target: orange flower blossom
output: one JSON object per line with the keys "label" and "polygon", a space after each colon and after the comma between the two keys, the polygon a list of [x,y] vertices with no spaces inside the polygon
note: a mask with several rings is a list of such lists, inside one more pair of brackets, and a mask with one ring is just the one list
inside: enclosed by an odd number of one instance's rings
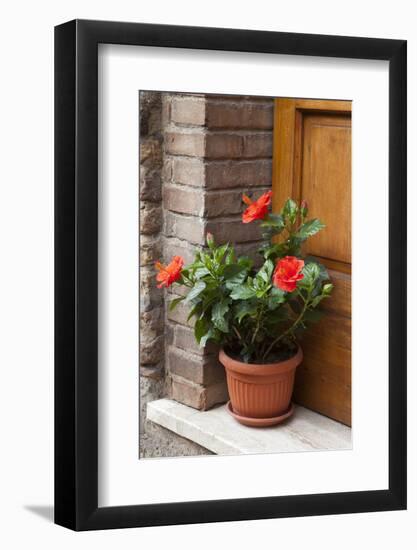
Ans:
{"label": "orange flower blossom", "polygon": [[156,262],[155,267],[159,271],[156,277],[157,283],[159,281],[158,288],[169,287],[173,283],[179,279],[181,275],[181,271],[184,264],[184,259],[180,256],[174,256],[171,262],[167,266],[163,266],[160,262]]}
{"label": "orange flower blossom", "polygon": [[260,219],[264,219],[267,214],[268,209],[268,205],[270,204],[272,195],[272,191],[268,191],[259,197],[256,201],[252,201],[245,193],[242,197],[243,202],[249,206],[242,215],[242,219],[243,223],[249,223],[255,220]]}
{"label": "orange flower blossom", "polygon": [[282,290],[288,292],[292,292],[296,289],[297,281],[301,280],[305,277],[301,272],[304,266],[304,261],[300,260],[293,256],[287,256],[277,261],[273,276],[273,284]]}

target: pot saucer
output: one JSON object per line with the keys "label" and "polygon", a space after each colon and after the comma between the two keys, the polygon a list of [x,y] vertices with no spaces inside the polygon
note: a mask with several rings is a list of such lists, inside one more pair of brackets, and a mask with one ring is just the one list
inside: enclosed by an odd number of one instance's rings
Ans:
{"label": "pot saucer", "polygon": [[289,408],[286,412],[279,416],[270,418],[254,418],[241,416],[234,412],[232,408],[231,401],[228,401],[226,407],[228,412],[240,423],[247,426],[254,427],[267,427],[276,425],[282,422],[288,418],[293,414],[294,410],[293,402],[290,404]]}

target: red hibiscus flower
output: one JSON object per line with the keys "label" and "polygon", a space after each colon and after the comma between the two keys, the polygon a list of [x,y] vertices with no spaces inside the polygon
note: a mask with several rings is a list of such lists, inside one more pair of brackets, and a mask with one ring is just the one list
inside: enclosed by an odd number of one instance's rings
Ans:
{"label": "red hibiscus flower", "polygon": [[259,197],[256,201],[252,201],[247,195],[243,195],[242,200],[249,206],[242,215],[242,219],[243,223],[249,223],[255,220],[260,219],[264,219],[267,214],[268,210],[268,205],[270,204],[272,195],[272,191],[268,191]]}
{"label": "red hibiscus flower", "polygon": [[179,256],[174,256],[171,262],[167,266],[163,266],[159,261],[154,265],[159,272],[156,277],[158,284],[158,288],[169,287],[173,283],[179,279],[181,275],[181,271],[184,264],[183,258]]}
{"label": "red hibiscus flower", "polygon": [[304,266],[304,261],[300,260],[293,256],[286,256],[277,262],[273,275],[273,284],[282,290],[288,292],[293,292],[296,288],[297,281],[301,280],[305,277],[301,272]]}

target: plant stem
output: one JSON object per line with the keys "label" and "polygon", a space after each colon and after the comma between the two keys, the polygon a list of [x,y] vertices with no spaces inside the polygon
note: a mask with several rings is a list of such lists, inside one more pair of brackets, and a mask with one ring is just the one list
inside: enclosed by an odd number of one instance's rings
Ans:
{"label": "plant stem", "polygon": [[263,309],[262,306],[257,316],[257,318],[256,327],[251,340],[251,344],[254,344],[255,340],[260,328],[260,322],[262,317],[263,311]]}
{"label": "plant stem", "polygon": [[294,330],[298,324],[299,324],[303,317],[308,307],[309,303],[309,298],[307,298],[304,304],[304,306],[298,317],[295,320],[291,326],[284,332],[275,339],[268,348],[264,355],[263,354],[263,359],[267,359],[266,358],[278,342]]}

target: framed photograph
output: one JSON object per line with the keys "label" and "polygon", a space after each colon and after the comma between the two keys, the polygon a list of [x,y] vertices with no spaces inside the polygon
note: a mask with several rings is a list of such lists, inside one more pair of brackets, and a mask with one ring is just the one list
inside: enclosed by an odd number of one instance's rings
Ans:
{"label": "framed photograph", "polygon": [[76,530],[86,530],[394,510],[406,509],[406,40],[396,40],[76,20],[55,28],[55,256],[56,260],[55,389],[55,523]]}

